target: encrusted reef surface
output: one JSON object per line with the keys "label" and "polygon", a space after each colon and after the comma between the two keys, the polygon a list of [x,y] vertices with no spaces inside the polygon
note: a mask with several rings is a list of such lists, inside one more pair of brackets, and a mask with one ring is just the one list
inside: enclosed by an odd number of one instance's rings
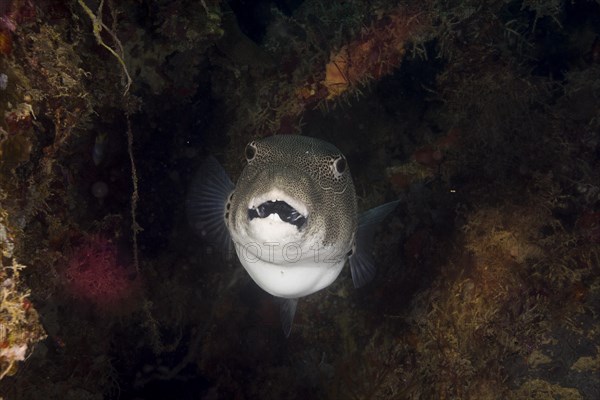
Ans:
{"label": "encrusted reef surface", "polygon": [[[575,399],[600,399],[600,2],[585,0],[411,1],[239,0],[5,0],[0,7],[0,399]],[[333,142],[348,158],[362,211],[395,198],[402,202],[384,223],[376,239],[377,276],[367,287],[356,290],[347,271],[329,288],[301,300],[290,338],[281,333],[278,305],[252,282],[235,258],[223,256],[192,233],[183,208],[191,177],[208,154],[215,155],[234,179],[244,166],[243,146],[255,137],[300,133]]]}

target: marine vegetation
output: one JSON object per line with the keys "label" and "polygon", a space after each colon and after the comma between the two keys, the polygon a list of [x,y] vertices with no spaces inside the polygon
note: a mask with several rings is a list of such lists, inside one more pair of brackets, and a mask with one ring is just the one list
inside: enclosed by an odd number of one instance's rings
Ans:
{"label": "marine vegetation", "polygon": [[[153,0],[0,0],[0,394],[1,399],[307,399],[600,399],[600,2],[587,0],[372,0]],[[290,338],[281,333],[279,305],[251,279],[237,259],[196,235],[184,207],[196,172],[210,156],[236,182],[246,164],[244,150],[249,142],[276,135],[306,135],[333,144],[343,154],[355,188],[357,215],[380,204],[399,201],[374,236],[372,253],[377,269],[373,281],[355,290],[348,267],[329,285],[305,298],[297,308]],[[260,204],[253,212],[294,218],[300,215],[280,204]]]}

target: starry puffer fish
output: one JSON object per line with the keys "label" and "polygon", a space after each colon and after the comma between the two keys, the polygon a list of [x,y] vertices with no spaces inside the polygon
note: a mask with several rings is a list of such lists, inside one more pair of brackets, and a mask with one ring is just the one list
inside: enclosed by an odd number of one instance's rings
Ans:
{"label": "starry puffer fish", "polygon": [[398,201],[390,202],[358,215],[355,190],[346,157],[333,145],[319,139],[297,135],[276,135],[250,142],[245,149],[246,164],[235,186],[215,158],[211,156],[206,160],[192,182],[186,205],[189,219],[194,229],[203,237],[214,242],[225,251],[233,246],[241,263],[253,280],[265,291],[280,299],[280,315],[285,335],[289,337],[298,299],[324,289],[335,281],[348,260],[354,285],[360,287],[369,282],[375,274],[374,261],[370,250],[376,227],[397,205]]}

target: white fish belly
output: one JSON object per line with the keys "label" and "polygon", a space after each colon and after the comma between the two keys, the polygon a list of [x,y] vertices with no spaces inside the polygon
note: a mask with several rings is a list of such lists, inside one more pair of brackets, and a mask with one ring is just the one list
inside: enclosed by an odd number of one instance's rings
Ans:
{"label": "white fish belly", "polygon": [[285,298],[297,298],[309,295],[331,285],[339,275],[345,263],[346,258],[329,259],[322,254],[310,250],[305,251],[299,246],[288,245],[284,246],[265,245],[261,246],[256,243],[252,243],[244,246],[236,245],[236,251],[240,261],[251,277],[263,290],[275,296]]}

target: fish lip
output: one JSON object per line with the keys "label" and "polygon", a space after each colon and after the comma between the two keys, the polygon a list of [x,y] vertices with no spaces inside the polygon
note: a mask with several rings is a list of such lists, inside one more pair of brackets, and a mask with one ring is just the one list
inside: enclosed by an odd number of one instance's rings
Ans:
{"label": "fish lip", "polygon": [[256,196],[251,199],[248,205],[248,209],[254,209],[263,204],[269,201],[283,201],[292,207],[305,218],[308,217],[308,207],[304,203],[285,193],[279,190],[273,190]]}

